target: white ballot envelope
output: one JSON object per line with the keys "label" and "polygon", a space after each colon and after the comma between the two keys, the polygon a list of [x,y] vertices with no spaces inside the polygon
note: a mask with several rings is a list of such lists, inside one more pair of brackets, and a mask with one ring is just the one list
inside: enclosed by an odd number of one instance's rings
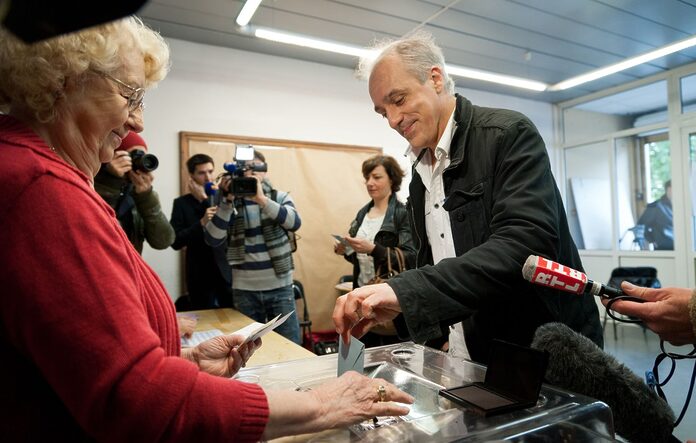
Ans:
{"label": "white ballot envelope", "polygon": [[337,376],[340,376],[347,371],[352,370],[357,372],[362,375],[364,371],[364,363],[365,345],[358,339],[352,336],[349,344],[344,344],[343,338],[339,336],[339,346],[337,364]]}
{"label": "white ballot envelope", "polygon": [[231,333],[237,335],[242,335],[246,337],[244,341],[240,346],[260,338],[276,328],[286,321],[289,316],[296,311],[294,310],[280,317],[280,314],[271,320],[264,324],[258,322],[254,322],[241,329]]}

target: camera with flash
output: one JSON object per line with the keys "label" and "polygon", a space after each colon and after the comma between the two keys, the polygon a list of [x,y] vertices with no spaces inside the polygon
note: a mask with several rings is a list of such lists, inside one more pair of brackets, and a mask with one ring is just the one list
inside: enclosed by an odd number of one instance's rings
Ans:
{"label": "camera with flash", "polygon": [[235,197],[254,196],[257,192],[257,179],[254,177],[244,177],[245,171],[263,172],[267,172],[267,163],[257,164],[253,163],[254,157],[254,148],[250,145],[237,145],[235,152],[235,162],[228,162],[223,165],[224,170],[228,172],[222,176],[228,176],[232,177],[230,191]]}

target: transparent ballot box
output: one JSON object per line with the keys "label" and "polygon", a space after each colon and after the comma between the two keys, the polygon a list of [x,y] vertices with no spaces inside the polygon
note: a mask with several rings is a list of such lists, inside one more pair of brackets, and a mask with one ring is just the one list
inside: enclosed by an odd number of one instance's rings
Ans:
{"label": "transparent ballot box", "polygon": [[[607,405],[594,399],[564,391],[547,385],[543,385],[536,405],[528,408],[485,417],[468,408],[456,404],[439,395],[439,390],[484,380],[485,367],[469,361],[455,359],[440,351],[411,342],[365,349],[365,375],[386,380],[414,397],[416,402],[410,406],[410,414],[402,417],[380,417],[343,429],[296,437],[291,441],[326,442],[376,442],[393,441],[433,442],[505,440],[532,442],[551,442],[566,441],[581,442],[614,441],[614,430],[611,412]],[[312,358],[243,369],[234,377],[239,380],[257,383],[267,390],[278,389],[308,390],[337,376],[337,354],[331,354]]]}

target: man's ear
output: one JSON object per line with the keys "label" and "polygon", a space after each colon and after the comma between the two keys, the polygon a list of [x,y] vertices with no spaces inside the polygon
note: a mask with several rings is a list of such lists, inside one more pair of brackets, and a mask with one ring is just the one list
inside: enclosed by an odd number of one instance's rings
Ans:
{"label": "man's ear", "polygon": [[445,88],[445,81],[444,76],[440,67],[438,66],[433,66],[430,70],[430,81],[432,81],[436,91],[439,94],[443,92]]}

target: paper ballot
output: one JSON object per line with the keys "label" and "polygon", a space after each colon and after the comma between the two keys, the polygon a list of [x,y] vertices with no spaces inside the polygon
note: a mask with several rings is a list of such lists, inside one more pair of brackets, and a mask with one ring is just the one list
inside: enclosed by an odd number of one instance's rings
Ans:
{"label": "paper ballot", "polygon": [[[275,318],[264,324],[258,322],[254,322],[230,334],[231,335],[241,335],[245,337],[243,344],[257,339],[271,331],[280,325],[294,312],[294,310],[282,316],[278,315]],[[194,332],[190,338],[181,338],[182,347],[193,347],[216,336],[225,335],[225,333],[217,329]]]}
{"label": "paper ballot", "polygon": [[340,377],[344,372],[352,370],[362,374],[364,371],[364,361],[365,345],[355,337],[351,336],[351,340],[349,344],[344,344],[342,337],[339,337],[339,344],[337,368],[337,375]]}
{"label": "paper ballot", "polygon": [[237,331],[233,332],[233,334],[242,335],[246,337],[244,341],[240,346],[247,343],[255,340],[265,335],[279,326],[286,321],[289,316],[296,311],[294,310],[280,317],[280,314],[268,322],[264,324],[257,322],[252,323]]}

